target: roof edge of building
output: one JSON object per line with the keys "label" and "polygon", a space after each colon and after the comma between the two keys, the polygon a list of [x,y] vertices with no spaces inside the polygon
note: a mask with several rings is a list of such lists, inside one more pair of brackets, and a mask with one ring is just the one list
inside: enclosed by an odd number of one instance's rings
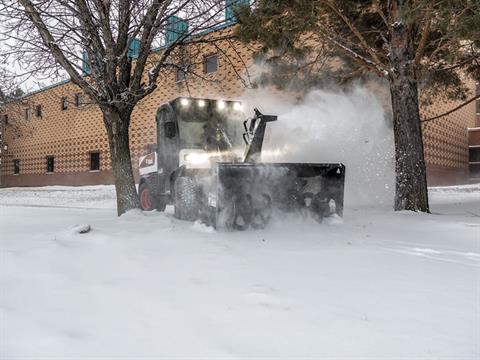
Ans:
{"label": "roof edge of building", "polygon": [[[58,82],[27,93],[19,97],[10,100],[4,103],[7,104],[12,103],[24,99],[42,92],[50,90],[56,87],[61,86],[67,84],[71,82],[71,78],[69,78]],[[229,21],[229,22],[222,23],[218,25],[206,30],[192,36],[192,38],[195,38],[207,35],[214,32],[222,30],[227,28],[232,27],[237,23]],[[157,53],[167,48],[169,45],[165,44],[165,45],[160,46],[151,50],[151,54]]]}

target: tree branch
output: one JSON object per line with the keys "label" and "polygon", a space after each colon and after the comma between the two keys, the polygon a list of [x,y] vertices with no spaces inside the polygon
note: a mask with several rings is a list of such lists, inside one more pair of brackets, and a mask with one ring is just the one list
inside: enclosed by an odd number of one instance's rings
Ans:
{"label": "tree branch", "polygon": [[416,67],[418,67],[424,54],[428,38],[430,34],[431,24],[433,14],[433,10],[431,9],[427,9],[427,13],[425,17],[425,24],[423,28],[422,33],[416,53],[414,62]]}
{"label": "tree branch", "polygon": [[442,118],[451,114],[476,101],[480,101],[480,95],[478,95],[470,99],[456,107],[442,114],[429,118],[420,121],[423,123],[433,121]]}
{"label": "tree branch", "polygon": [[82,78],[65,56],[46,26],[36,8],[30,0],[19,0],[22,5],[25,9],[26,14],[39,33],[45,46],[49,49],[55,58],[70,76],[74,82],[79,86],[90,96],[99,102],[102,100],[99,95],[84,78]]}
{"label": "tree branch", "polygon": [[348,27],[361,43],[364,49],[371,57],[374,62],[378,64],[383,64],[382,63],[373,49],[368,45],[366,40],[357,28],[341,11],[341,10],[332,3],[332,0],[327,0],[326,2],[329,7],[337,14]]}
{"label": "tree branch", "polygon": [[341,50],[349,56],[353,60],[363,66],[371,70],[381,77],[388,78],[390,74],[382,65],[375,62],[359,54],[355,51],[336,40],[330,35],[326,35],[327,40],[331,42],[335,46]]}

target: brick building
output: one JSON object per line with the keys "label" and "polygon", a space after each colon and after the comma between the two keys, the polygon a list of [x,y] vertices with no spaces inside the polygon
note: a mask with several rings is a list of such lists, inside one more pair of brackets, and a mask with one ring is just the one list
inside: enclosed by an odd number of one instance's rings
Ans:
{"label": "brick building", "polygon": [[[17,102],[8,104],[1,117],[4,130],[4,141],[8,146],[8,151],[4,153],[1,168],[1,186],[81,185],[104,184],[113,183],[107,137],[101,112],[97,105],[89,104],[89,100],[74,83],[66,81],[29,94]],[[133,112],[130,128],[130,140],[133,166],[137,166],[139,157],[152,145],[156,142],[156,131],[155,114],[158,107],[165,102],[180,96],[206,97],[228,99],[235,99],[240,97],[245,88],[244,81],[252,62],[253,49],[244,45],[227,41],[219,41],[216,45],[205,44],[195,48],[196,60],[189,59],[195,68],[190,70],[203,75],[185,79],[181,71],[171,71],[159,77],[158,87],[153,93],[138,104]],[[204,37],[219,36],[232,30],[227,27],[214,33],[207,33]]]}
{"label": "brick building", "polygon": [[[477,120],[474,128],[468,128],[469,157],[469,174],[471,182],[480,182],[480,98],[476,103],[476,116]],[[480,82],[476,88],[476,94],[480,96]]]}
{"label": "brick building", "polygon": [[[449,115],[433,121],[423,123],[422,127],[423,131],[425,157],[427,165],[427,178],[430,185],[442,185],[461,184],[475,181],[475,176],[471,173],[469,165],[470,160],[469,143],[469,129],[480,126],[480,114],[478,111],[480,107],[480,100],[472,103]],[[442,114],[458,106],[462,102],[455,102],[439,98],[432,106],[421,108],[422,118],[430,118]],[[472,80],[467,82],[472,94],[479,93],[479,88]]]}
{"label": "brick building", "polygon": [[[4,152],[1,167],[1,186],[87,185],[113,183],[110,163],[108,143],[101,113],[97,106],[88,103],[88,99],[72,82],[62,82],[25,96],[22,100],[8,105],[1,116],[4,140],[8,145],[8,151]],[[139,157],[155,142],[155,113],[159,105],[180,96],[205,97],[223,99],[238,99],[245,90],[245,78],[253,66],[253,49],[249,46],[236,42],[225,41],[217,47],[207,44],[203,45],[199,54],[200,60],[195,62],[198,72],[203,73],[202,77],[185,80],[180,71],[172,71],[159,78],[158,87],[155,92],[138,104],[132,116],[130,138],[133,166],[137,166]],[[476,103],[472,103],[447,117],[423,124],[424,139],[429,185],[464,183],[469,180],[469,156],[468,129],[476,127]],[[440,114],[454,107],[453,103],[440,100],[433,105],[422,110],[423,116],[428,117]],[[230,32],[231,28],[226,27],[216,32]],[[210,32],[204,37],[213,36]]]}

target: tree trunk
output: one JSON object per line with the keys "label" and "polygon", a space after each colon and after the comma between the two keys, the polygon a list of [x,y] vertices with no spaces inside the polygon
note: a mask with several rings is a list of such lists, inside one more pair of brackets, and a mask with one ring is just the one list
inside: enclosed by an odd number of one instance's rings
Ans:
{"label": "tree trunk", "polygon": [[390,87],[393,115],[396,161],[396,182],[395,211],[405,210],[429,212],[428,195],[422,133],[419,110],[418,89],[414,61],[415,56],[412,29],[400,20],[392,25],[391,37],[390,62],[392,73],[390,80]]}
{"label": "tree trunk", "polygon": [[117,212],[119,216],[131,209],[139,208],[139,202],[138,195],[136,190],[131,161],[129,142],[129,127],[131,111],[121,111],[108,109],[110,110],[103,110],[103,117],[108,136],[112,169],[115,180],[115,184],[117,199]]}

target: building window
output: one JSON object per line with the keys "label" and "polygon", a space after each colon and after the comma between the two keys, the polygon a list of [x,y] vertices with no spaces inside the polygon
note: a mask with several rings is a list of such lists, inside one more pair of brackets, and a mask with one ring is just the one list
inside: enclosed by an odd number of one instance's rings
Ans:
{"label": "building window", "polygon": [[66,97],[62,97],[61,100],[61,110],[64,111],[68,109],[68,101]]}
{"label": "building window", "polygon": [[185,65],[184,67],[179,67],[176,71],[176,76],[175,80],[176,82],[180,82],[185,81],[186,77],[186,74],[188,69]]}
{"label": "building window", "polygon": [[36,108],[36,116],[38,117],[42,117],[42,105],[37,105]]}
{"label": "building window", "polygon": [[54,157],[52,156],[47,156],[47,173],[53,173],[54,171]]}
{"label": "building window", "polygon": [[20,172],[20,160],[16,159],[15,161],[14,159],[14,174],[19,174]]}
{"label": "building window", "polygon": [[96,171],[100,170],[100,153],[98,152],[94,152],[90,153],[90,170],[92,171]]}
{"label": "building window", "polygon": [[207,73],[205,74],[216,72],[218,69],[218,56],[216,55],[209,55],[211,56],[206,56],[204,59],[204,73]]}
{"label": "building window", "polygon": [[2,117],[2,121],[3,125],[6,125],[4,126],[8,125],[8,115],[6,114],[5,113]]}
{"label": "building window", "polygon": [[75,94],[75,105],[76,107],[80,107],[81,103],[81,94]]}
{"label": "building window", "polygon": [[25,110],[25,118],[27,121],[31,120],[31,110],[32,109],[28,108],[26,109]]}

